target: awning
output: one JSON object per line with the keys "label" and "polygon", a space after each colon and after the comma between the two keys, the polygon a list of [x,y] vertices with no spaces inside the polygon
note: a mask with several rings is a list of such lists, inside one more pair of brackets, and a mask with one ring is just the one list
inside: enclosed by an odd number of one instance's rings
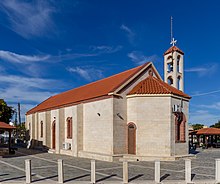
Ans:
{"label": "awning", "polygon": [[197,130],[197,131],[196,135],[220,135],[220,128],[204,128]]}
{"label": "awning", "polygon": [[15,127],[10,125],[4,122],[0,122],[0,129],[5,130],[12,130],[17,128]]}

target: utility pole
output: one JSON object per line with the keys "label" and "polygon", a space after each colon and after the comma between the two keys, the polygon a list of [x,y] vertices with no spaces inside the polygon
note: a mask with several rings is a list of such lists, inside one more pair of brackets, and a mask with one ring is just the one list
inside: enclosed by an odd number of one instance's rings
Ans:
{"label": "utility pole", "polygon": [[18,103],[18,120],[20,126],[21,124],[21,118],[20,107],[20,103]]}

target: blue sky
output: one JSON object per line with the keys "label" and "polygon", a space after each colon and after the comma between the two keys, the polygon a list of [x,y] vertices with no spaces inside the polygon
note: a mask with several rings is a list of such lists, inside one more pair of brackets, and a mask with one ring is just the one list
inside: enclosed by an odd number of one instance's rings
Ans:
{"label": "blue sky", "polygon": [[163,78],[163,54],[170,46],[170,15],[174,18],[173,26],[174,36],[177,40],[177,46],[184,51],[185,71],[185,92],[193,97],[190,104],[190,123],[202,123],[208,125],[216,123],[220,118],[220,92],[219,67],[220,59],[219,55],[220,31],[220,2],[216,0],[210,2],[198,0],[172,1],[156,0],[152,1],[148,0],[107,0],[103,1],[97,0],[46,0],[31,1],[13,0],[0,0],[0,93],[7,103],[15,107],[17,102],[21,103],[23,120],[26,111],[50,96],[69,89],[112,75],[139,65],[148,61],[152,61]]}

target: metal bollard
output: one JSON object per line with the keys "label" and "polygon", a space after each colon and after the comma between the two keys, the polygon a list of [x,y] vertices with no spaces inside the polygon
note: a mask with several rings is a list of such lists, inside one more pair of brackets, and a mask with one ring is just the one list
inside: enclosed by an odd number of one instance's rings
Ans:
{"label": "metal bollard", "polygon": [[26,159],[25,162],[25,167],[26,179],[26,183],[29,183],[27,184],[31,183],[32,179],[31,172],[31,160],[30,159]]}
{"label": "metal bollard", "polygon": [[58,183],[63,183],[64,179],[64,178],[63,175],[64,177],[63,172],[63,160],[62,159],[58,159]]}
{"label": "metal bollard", "polygon": [[156,183],[160,183],[160,161],[158,160],[156,161],[155,162],[155,181]]}
{"label": "metal bollard", "polygon": [[127,161],[123,161],[123,182],[124,184],[128,183],[128,162]]}
{"label": "metal bollard", "polygon": [[191,159],[185,159],[185,179],[186,183],[191,183]]}
{"label": "metal bollard", "polygon": [[215,159],[216,162],[214,163],[216,164],[215,167],[215,179],[218,184],[220,181],[220,159]]}
{"label": "metal bollard", "polygon": [[95,160],[91,160],[91,182],[92,184],[96,183],[96,180],[95,175],[96,177],[95,170]]}

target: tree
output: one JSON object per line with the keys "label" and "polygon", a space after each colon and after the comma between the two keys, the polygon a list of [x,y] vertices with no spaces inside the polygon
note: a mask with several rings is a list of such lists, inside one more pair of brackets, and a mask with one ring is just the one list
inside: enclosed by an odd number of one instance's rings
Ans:
{"label": "tree", "polygon": [[14,113],[14,111],[12,107],[7,105],[7,103],[2,99],[0,99],[0,121],[2,122],[9,123],[11,118],[12,118],[12,117]]}
{"label": "tree", "polygon": [[218,122],[213,125],[209,126],[215,128],[220,128],[220,120],[218,120]]}
{"label": "tree", "polygon": [[197,124],[199,123],[195,124],[192,124],[193,130],[197,130],[203,128],[204,125],[202,124]]}

